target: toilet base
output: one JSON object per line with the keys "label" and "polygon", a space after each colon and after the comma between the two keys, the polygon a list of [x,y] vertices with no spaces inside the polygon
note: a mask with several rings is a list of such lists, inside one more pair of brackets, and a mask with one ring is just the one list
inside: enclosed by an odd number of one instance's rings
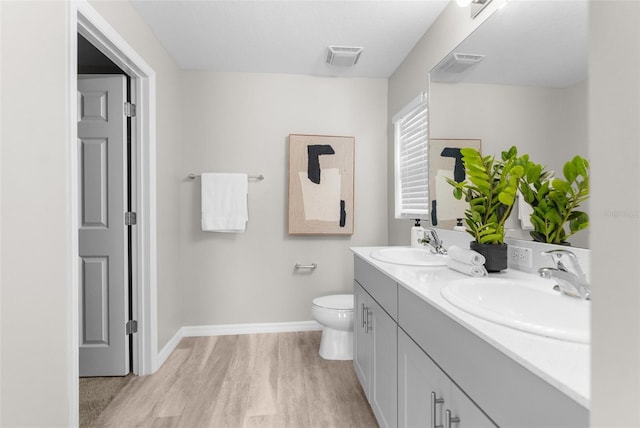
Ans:
{"label": "toilet base", "polygon": [[342,331],[324,327],[323,329],[319,351],[321,357],[328,360],[353,360],[353,331]]}

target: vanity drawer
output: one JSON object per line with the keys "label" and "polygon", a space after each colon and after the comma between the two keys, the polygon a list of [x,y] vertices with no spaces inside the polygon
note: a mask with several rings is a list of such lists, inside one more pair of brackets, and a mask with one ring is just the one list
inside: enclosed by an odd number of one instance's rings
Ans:
{"label": "vanity drawer", "polygon": [[354,258],[354,265],[355,279],[377,302],[396,322],[398,318],[398,287],[397,283],[356,255]]}
{"label": "vanity drawer", "polygon": [[585,427],[589,425],[589,411],[554,387],[492,346],[458,323],[403,287],[398,288],[398,301],[399,325],[481,409],[501,427]]}

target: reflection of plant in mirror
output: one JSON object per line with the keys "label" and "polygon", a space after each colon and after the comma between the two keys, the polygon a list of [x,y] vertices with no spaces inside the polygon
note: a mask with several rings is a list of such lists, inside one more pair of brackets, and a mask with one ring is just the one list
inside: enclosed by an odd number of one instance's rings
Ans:
{"label": "reflection of plant in mirror", "polygon": [[492,156],[482,157],[477,150],[469,148],[461,149],[462,159],[464,163],[467,179],[459,183],[447,178],[448,183],[454,186],[453,193],[454,197],[459,200],[463,197],[469,204],[469,208],[465,212],[466,231],[473,236],[478,244],[504,244],[504,223],[510,214],[515,200],[517,190],[524,171],[522,159],[517,157],[517,150],[515,146],[501,153],[501,160],[497,160]]}
{"label": "reflection of plant in mirror", "polygon": [[[554,178],[552,173],[545,171],[543,167],[528,160],[528,156],[522,156],[522,162],[525,170],[525,174],[519,188],[525,200],[534,210],[530,218],[535,230],[530,233],[534,241],[557,244],[568,244],[567,239],[575,233],[588,227],[589,223],[589,218],[587,213],[577,210],[581,203],[587,200],[589,196],[589,161],[577,155],[563,166],[564,179]],[[567,222],[569,226],[569,232],[564,228]]]}

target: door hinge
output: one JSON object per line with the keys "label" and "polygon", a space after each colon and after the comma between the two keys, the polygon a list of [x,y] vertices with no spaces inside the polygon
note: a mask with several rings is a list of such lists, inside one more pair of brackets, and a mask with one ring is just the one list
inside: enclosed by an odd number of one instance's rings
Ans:
{"label": "door hinge", "polygon": [[126,332],[126,335],[129,335],[133,333],[137,333],[138,329],[137,322],[136,320],[129,320],[126,324],[125,328]]}
{"label": "door hinge", "polygon": [[126,117],[135,117],[136,115],[136,105],[129,102],[125,102],[124,107],[124,113]]}
{"label": "door hinge", "polygon": [[132,225],[136,225],[137,223],[136,213],[134,212],[126,212],[125,215],[125,225],[128,226]]}

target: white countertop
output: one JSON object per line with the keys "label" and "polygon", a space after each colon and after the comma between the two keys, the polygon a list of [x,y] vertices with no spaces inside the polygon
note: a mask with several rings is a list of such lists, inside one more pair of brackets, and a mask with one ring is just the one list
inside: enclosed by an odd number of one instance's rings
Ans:
{"label": "white countertop", "polygon": [[[457,308],[444,299],[439,291],[452,280],[470,277],[444,267],[428,267],[400,265],[379,261],[370,257],[371,252],[382,247],[355,247],[351,249],[355,254],[417,296],[430,304],[523,366],[561,391],[586,408],[590,408],[590,345],[553,339],[520,331],[479,318]],[[491,274],[488,276],[509,279],[525,279],[545,286],[544,280],[535,275],[512,269],[508,269],[500,273]]]}

